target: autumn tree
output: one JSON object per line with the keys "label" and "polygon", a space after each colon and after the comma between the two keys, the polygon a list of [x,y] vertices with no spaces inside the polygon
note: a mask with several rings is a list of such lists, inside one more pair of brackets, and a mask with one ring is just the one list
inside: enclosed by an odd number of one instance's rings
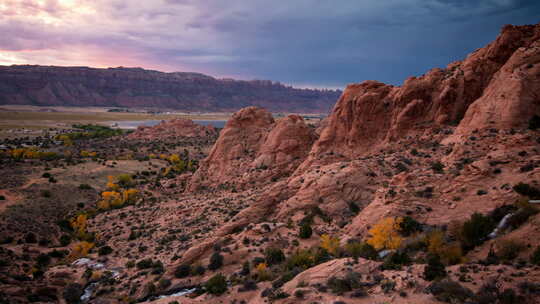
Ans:
{"label": "autumn tree", "polygon": [[370,237],[366,242],[371,245],[378,250],[385,249],[398,249],[400,246],[403,239],[399,234],[400,228],[400,224],[403,218],[397,217],[390,217],[382,219],[369,230]]}
{"label": "autumn tree", "polygon": [[337,256],[339,252],[340,248],[340,243],[339,238],[328,236],[330,235],[324,234],[321,237],[321,242],[320,247],[324,249],[330,254],[334,256]]}

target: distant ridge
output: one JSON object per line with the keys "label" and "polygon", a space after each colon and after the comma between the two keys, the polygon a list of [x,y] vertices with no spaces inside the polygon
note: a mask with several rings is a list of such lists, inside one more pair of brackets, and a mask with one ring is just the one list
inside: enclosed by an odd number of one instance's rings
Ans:
{"label": "distant ridge", "polygon": [[254,105],[267,108],[271,111],[288,112],[327,113],[342,93],[338,90],[298,89],[268,80],[256,80],[248,81],[228,79],[219,79],[199,73],[187,72],[176,72],[168,73],[138,68],[127,68],[123,67],[111,68],[67,67],[28,65],[14,65],[12,66],[0,66],[0,104],[34,105],[39,106],[96,106],[119,107],[148,107],[194,111],[235,111],[241,108]]}

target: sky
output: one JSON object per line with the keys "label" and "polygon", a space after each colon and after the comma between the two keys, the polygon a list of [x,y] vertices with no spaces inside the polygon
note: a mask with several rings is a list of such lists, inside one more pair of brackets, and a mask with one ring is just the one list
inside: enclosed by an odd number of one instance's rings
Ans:
{"label": "sky", "polygon": [[494,40],[504,24],[532,24],[540,22],[540,1],[534,0],[247,0],[0,0],[0,65],[23,64],[106,67],[139,67],[169,72],[177,71],[198,72],[221,78],[252,79],[268,79],[300,87],[342,88],[347,84],[372,79],[400,86],[407,77],[423,74],[433,67],[443,67]]}

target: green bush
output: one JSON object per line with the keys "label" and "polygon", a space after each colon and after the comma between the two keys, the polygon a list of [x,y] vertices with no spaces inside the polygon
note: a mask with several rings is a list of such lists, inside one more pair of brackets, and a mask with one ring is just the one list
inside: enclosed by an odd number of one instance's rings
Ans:
{"label": "green bush", "polygon": [[439,255],[435,254],[431,254],[428,259],[428,263],[424,269],[424,279],[428,281],[432,281],[436,279],[445,277],[446,276],[446,272],[444,264],[441,261]]}
{"label": "green bush", "polygon": [[65,288],[63,292],[63,297],[68,304],[73,304],[80,303],[80,297],[82,296],[83,292],[83,286],[77,283],[69,283]]}
{"label": "green bush", "polygon": [[399,225],[399,231],[403,236],[407,237],[411,235],[416,232],[418,232],[422,230],[422,225],[410,216],[405,216]]}
{"label": "green bush", "polygon": [[307,223],[304,223],[300,226],[299,237],[303,239],[309,239],[312,235],[312,229],[310,224],[306,222]]}
{"label": "green bush", "polygon": [[153,267],[153,263],[152,259],[148,258],[149,259],[144,259],[137,262],[136,267],[139,269],[147,269]]}
{"label": "green bush", "polygon": [[64,234],[60,237],[59,241],[61,246],[65,247],[66,246],[70,244],[71,242],[71,238],[68,234]]}
{"label": "green bush", "polygon": [[473,293],[467,288],[462,286],[458,283],[450,280],[444,280],[440,281],[436,281],[426,288],[437,300],[448,303],[462,303],[473,296]]}
{"label": "green bush", "polygon": [[408,265],[412,262],[411,261],[408,255],[405,251],[397,251],[388,255],[384,260],[382,267],[383,270],[401,270],[402,266],[404,265]]}
{"label": "green bush", "polygon": [[174,276],[177,278],[183,278],[188,277],[191,273],[191,266],[189,265],[181,265],[177,267],[174,272]]}
{"label": "green bush", "polygon": [[376,249],[371,245],[367,243],[363,242],[351,241],[353,242],[348,242],[345,247],[345,250],[348,255],[354,258],[363,258],[367,259],[376,260],[378,256]]}
{"label": "green bush", "polygon": [[227,290],[227,285],[226,278],[221,274],[217,274],[210,278],[204,285],[204,287],[208,293],[215,295],[220,295],[226,292]]}
{"label": "green bush", "polygon": [[80,184],[79,187],[80,190],[89,190],[93,188],[89,185],[87,184]]}
{"label": "green bush", "polygon": [[267,248],[265,252],[265,257],[266,263],[270,266],[282,263],[285,259],[285,256],[280,248]]}
{"label": "green bush", "polygon": [[519,194],[529,197],[531,199],[540,199],[540,190],[528,184],[521,182],[514,186],[513,185],[513,190]]}
{"label": "green bush", "polygon": [[98,254],[101,256],[107,255],[112,253],[113,251],[113,250],[110,246],[106,245],[107,246],[100,247],[98,251]]}
{"label": "green bush", "polygon": [[343,292],[348,292],[360,287],[360,280],[358,274],[353,272],[349,272],[342,278],[334,277],[334,276],[327,280],[327,285],[332,291],[332,292],[339,295],[345,293]]}
{"label": "green bush", "polygon": [[216,270],[222,267],[224,258],[223,257],[219,252],[215,251],[210,258],[210,262],[208,266],[208,269],[212,270]]}
{"label": "green bush", "polygon": [[475,247],[483,243],[489,233],[492,232],[496,225],[490,217],[477,213],[472,214],[470,219],[465,222],[462,226],[460,236],[461,234],[463,250],[470,250]]}

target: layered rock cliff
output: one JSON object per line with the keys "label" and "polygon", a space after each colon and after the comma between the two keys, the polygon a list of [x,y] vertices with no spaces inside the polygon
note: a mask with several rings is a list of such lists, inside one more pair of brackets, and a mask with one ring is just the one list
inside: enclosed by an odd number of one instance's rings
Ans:
{"label": "layered rock cliff", "polygon": [[327,113],[341,92],[332,90],[297,89],[270,81],[240,81],[229,79],[218,79],[198,73],[167,73],[137,68],[114,68],[102,69],[82,67],[22,66],[0,66],[0,104],[36,105],[41,106],[88,106],[149,107],[197,111],[235,111],[241,108],[254,105],[261,106],[273,111],[319,113]]}

